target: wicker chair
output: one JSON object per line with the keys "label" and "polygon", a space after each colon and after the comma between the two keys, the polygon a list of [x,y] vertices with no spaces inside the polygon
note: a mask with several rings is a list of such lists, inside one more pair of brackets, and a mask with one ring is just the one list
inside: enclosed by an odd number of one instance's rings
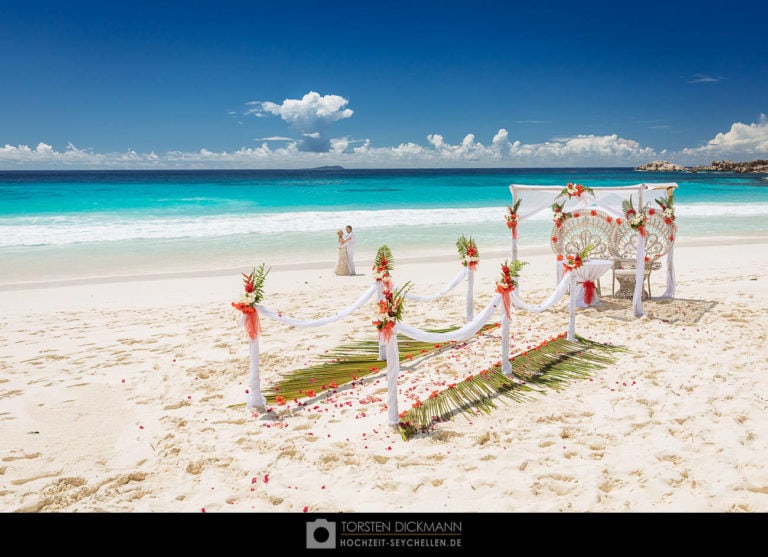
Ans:
{"label": "wicker chair", "polygon": [[[621,225],[615,227],[614,236],[609,243],[611,250],[609,257],[615,261],[612,273],[612,295],[621,298],[631,298],[634,292],[636,271],[638,233],[632,229],[626,221],[622,221]],[[645,228],[647,233],[645,250],[646,260],[643,280],[644,284],[642,299],[647,299],[651,297],[651,276],[652,272],[661,268],[661,258],[668,253],[672,245],[675,231],[673,225],[666,223],[663,216],[660,212],[656,212],[648,218]],[[614,289],[618,280],[620,288],[618,292]]]}
{"label": "wicker chair", "polygon": [[[613,259],[612,254],[611,242],[615,234],[615,222],[604,212],[593,209],[574,211],[571,216],[563,221],[561,227],[553,226],[551,234],[551,248],[556,256],[575,255],[591,245],[592,247],[589,257],[595,259]],[[601,294],[599,279],[597,285],[598,294]]]}

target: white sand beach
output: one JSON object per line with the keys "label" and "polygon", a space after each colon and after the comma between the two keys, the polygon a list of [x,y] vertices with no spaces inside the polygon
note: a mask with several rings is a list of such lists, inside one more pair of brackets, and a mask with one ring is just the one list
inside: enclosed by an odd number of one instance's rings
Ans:
{"label": "white sand beach", "polygon": [[[0,288],[0,510],[7,512],[443,512],[768,512],[768,375],[766,369],[768,318],[768,239],[680,241],[675,250],[676,300],[645,301],[646,317],[634,318],[628,302],[610,299],[610,275],[602,279],[603,306],[578,310],[576,333],[595,341],[627,347],[616,362],[589,377],[522,402],[504,401],[491,414],[461,415],[405,442],[386,422],[386,386],[382,374],[374,374],[294,412],[260,415],[244,408],[248,375],[248,347],[238,312],[229,305],[241,295],[241,271],[87,280]],[[334,276],[334,265],[274,266],[266,279],[264,305],[299,319],[318,319],[348,306],[373,283],[370,271],[373,254],[357,254],[358,276]],[[376,337],[367,307],[325,327],[299,329],[265,318],[260,342],[262,387],[266,390],[288,372],[316,363],[319,356],[347,341]],[[492,366],[500,358],[498,330],[401,368],[399,405],[406,409],[411,396],[426,397],[433,388]],[[565,331],[568,322],[567,297],[549,312],[514,312],[511,329],[513,355]],[[394,279],[414,282],[413,292],[426,295],[439,290],[460,270],[455,256],[419,261],[398,253]],[[438,301],[408,304],[407,323],[426,329],[463,323],[466,288],[459,287]],[[520,276],[525,301],[540,302],[554,289],[553,255],[543,246],[519,254],[529,264]],[[475,278],[475,304],[482,308],[491,297],[503,253],[484,253]],[[663,292],[664,271],[654,272],[654,295]]]}

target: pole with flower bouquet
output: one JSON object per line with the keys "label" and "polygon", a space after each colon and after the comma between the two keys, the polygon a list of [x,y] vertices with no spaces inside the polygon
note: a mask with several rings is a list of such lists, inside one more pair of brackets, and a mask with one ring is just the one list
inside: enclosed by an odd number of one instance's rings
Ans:
{"label": "pole with flower bouquet", "polygon": [[663,215],[664,221],[670,228],[670,233],[668,239],[670,243],[670,248],[667,257],[667,283],[665,291],[660,298],[675,298],[675,283],[676,285],[673,257],[674,259],[674,241],[677,235],[677,229],[673,193],[675,188],[668,188],[666,192],[667,196],[665,200],[656,199],[656,203],[660,206]]}
{"label": "pole with flower bouquet", "polygon": [[[563,256],[557,256],[563,267],[563,274],[569,274],[570,278],[569,291],[569,323],[567,335],[567,340],[576,341],[575,330],[575,320],[577,297],[577,279],[575,271],[583,266],[593,248],[591,244],[576,254],[567,254],[563,259]],[[585,293],[584,299],[587,304],[591,303],[594,296],[596,286],[593,281],[586,281],[581,283]]]}
{"label": "pole with flower bouquet", "polygon": [[478,248],[475,241],[470,235],[469,239],[462,234],[458,239],[456,244],[462,266],[467,267],[467,286],[466,309],[466,321],[469,322],[474,318],[474,303],[473,299],[474,281],[474,277],[480,257]]}
{"label": "pole with flower bouquet", "polygon": [[[391,272],[394,266],[394,260],[390,248],[386,245],[382,245],[377,251],[372,269],[377,286],[377,301],[384,300],[384,291],[392,289],[392,281]],[[382,361],[386,360],[386,345],[380,338],[378,359]]]}
{"label": "pole with flower bouquet", "polygon": [[507,207],[507,213],[505,217],[507,228],[511,231],[512,243],[512,251],[513,259],[516,258],[516,253],[518,234],[517,229],[520,219],[518,212],[523,199],[519,198],[514,201],[513,205]]}
{"label": "pole with flower bouquet", "polygon": [[496,292],[501,295],[502,305],[501,331],[502,341],[501,357],[502,371],[505,375],[512,375],[512,369],[509,357],[509,352],[510,322],[512,302],[510,298],[511,293],[518,287],[518,281],[519,273],[523,266],[528,263],[517,260],[505,260],[501,265],[501,273],[500,277],[496,282]]}
{"label": "pole with flower bouquet", "polygon": [[629,198],[622,201],[622,208],[630,228],[638,233],[637,246],[637,253],[635,283],[635,289],[633,295],[633,304],[634,316],[641,317],[644,313],[642,309],[642,298],[645,267],[645,260],[647,231],[645,226],[649,219],[648,214],[648,207],[642,205],[642,189],[638,193],[638,210],[633,206],[632,195]]}
{"label": "pole with flower bouquet", "polygon": [[373,323],[378,331],[380,345],[384,345],[386,349],[387,373],[387,390],[388,424],[397,426],[399,419],[397,395],[397,383],[399,372],[399,355],[397,335],[397,324],[402,318],[406,293],[412,286],[410,280],[394,292],[389,282],[383,293],[383,298],[377,301]]}
{"label": "pole with flower bouquet", "polygon": [[262,301],[264,281],[269,271],[262,262],[258,268],[254,268],[250,274],[242,273],[244,288],[239,301],[230,303],[233,307],[242,313],[242,322],[249,341],[249,387],[246,405],[247,409],[255,408],[264,412],[266,408],[266,400],[261,391],[259,369],[259,344],[258,339],[261,332],[261,325],[256,305]]}

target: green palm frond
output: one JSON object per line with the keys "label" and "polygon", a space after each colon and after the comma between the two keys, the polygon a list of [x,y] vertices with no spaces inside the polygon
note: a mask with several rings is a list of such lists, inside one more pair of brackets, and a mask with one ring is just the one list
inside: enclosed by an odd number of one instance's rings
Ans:
{"label": "green palm frond", "polygon": [[[287,401],[291,401],[306,397],[307,391],[312,390],[316,395],[386,369],[387,361],[378,359],[380,343],[375,339],[352,342],[338,347],[331,352],[319,356],[321,363],[310,367],[294,370],[281,379],[272,390],[263,393],[268,403],[273,404],[279,396]],[[437,353],[455,344],[454,342],[438,344],[418,341],[406,338],[398,338],[398,347],[400,362]],[[433,330],[429,332],[441,333],[456,330],[457,326],[445,329]],[[486,325],[481,331],[485,331],[498,327],[498,323]]]}
{"label": "green palm frond", "polygon": [[459,413],[471,414],[477,411],[487,413],[496,408],[496,401],[507,399],[519,402],[526,401],[531,394],[543,392],[543,388],[560,389],[569,382],[586,378],[593,371],[609,365],[615,361],[614,353],[626,350],[621,347],[602,344],[577,336],[577,342],[568,341],[562,335],[511,358],[512,376],[502,374],[500,362],[476,375],[472,375],[442,391],[435,391],[424,401],[414,402],[411,409],[400,414],[399,430],[404,440],[417,434],[430,431],[436,424],[447,420]]}

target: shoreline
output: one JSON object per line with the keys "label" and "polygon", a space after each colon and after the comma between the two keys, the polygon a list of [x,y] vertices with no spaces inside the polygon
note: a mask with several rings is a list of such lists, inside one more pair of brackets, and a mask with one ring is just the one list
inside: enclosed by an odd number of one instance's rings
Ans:
{"label": "shoreline", "polygon": [[[68,286],[105,284],[203,278],[219,278],[227,276],[238,276],[248,268],[219,265],[214,268],[153,273],[143,273],[129,270],[118,274],[97,276],[87,275],[66,279],[30,280],[23,282],[0,282],[0,292],[44,289]],[[755,245],[768,243],[768,235],[759,234],[746,236],[685,237],[678,240],[674,246],[683,247],[738,245]],[[425,247],[407,250],[405,255],[396,255],[396,264],[407,263],[451,262],[457,259],[455,254],[427,255]],[[301,270],[322,271],[332,270],[337,262],[329,259],[292,263],[265,263],[275,271],[297,271]],[[549,244],[540,242],[519,245],[519,256],[523,259],[527,256],[539,256],[552,253]],[[375,254],[358,251],[356,258],[357,268],[365,271],[357,274],[368,274]],[[483,260],[502,260],[510,256],[510,251],[496,248],[481,251]]]}

